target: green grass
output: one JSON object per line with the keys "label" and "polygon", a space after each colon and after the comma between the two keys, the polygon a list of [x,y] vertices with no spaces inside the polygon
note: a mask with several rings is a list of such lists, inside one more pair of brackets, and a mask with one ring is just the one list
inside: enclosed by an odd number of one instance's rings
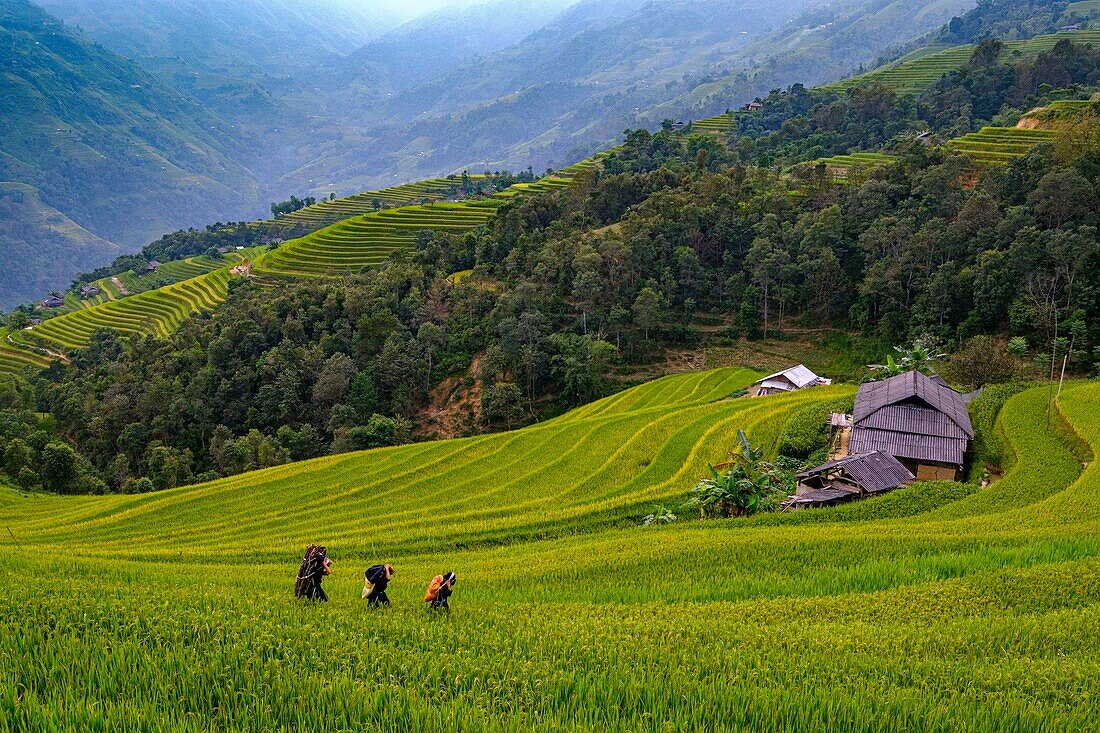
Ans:
{"label": "green grass", "polygon": [[[0,730],[99,729],[187,730],[226,729],[536,730],[1093,731],[1100,707],[1100,469],[1094,461],[1085,472],[1060,435],[1044,430],[1045,389],[1026,391],[1007,400],[999,420],[1008,448],[1020,457],[1003,481],[989,488],[927,483],[875,500],[819,512],[648,528],[624,522],[649,503],[684,495],[707,461],[730,447],[737,426],[772,447],[790,413],[852,391],[841,386],[779,397],[709,401],[755,376],[727,369],[660,379],[538,426],[511,433],[336,456],[152,495],[132,497],[25,497],[0,491],[0,522],[16,535],[0,537],[1,648]],[[299,551],[310,541],[325,541],[336,561],[328,606],[303,606],[289,598]],[[1093,451],[1100,445],[1100,382],[1067,386],[1058,409]],[[392,609],[371,614],[358,598],[363,567],[383,559],[396,563]],[[450,569],[460,574],[450,617],[431,616],[419,600],[429,576]]]}

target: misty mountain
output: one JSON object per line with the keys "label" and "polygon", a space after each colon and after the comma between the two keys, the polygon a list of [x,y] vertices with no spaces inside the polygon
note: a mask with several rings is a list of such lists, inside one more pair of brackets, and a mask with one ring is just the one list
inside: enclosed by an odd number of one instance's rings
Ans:
{"label": "misty mountain", "polygon": [[400,24],[404,15],[363,0],[247,0],[47,0],[40,0],[39,5],[69,24],[77,26],[103,46],[139,64],[224,117],[247,126],[278,126],[278,116],[292,111],[280,108],[280,96],[294,94],[306,72],[328,58],[340,58]]}
{"label": "misty mountain", "polygon": [[365,101],[374,101],[403,91],[449,70],[475,57],[512,46],[544,26],[576,0],[494,0],[463,6],[450,6],[408,22],[333,63],[328,79],[319,79],[329,91],[359,90]]}
{"label": "misty mountain", "polygon": [[[228,124],[132,63],[97,46],[25,0],[0,0],[0,182],[25,186],[7,186],[6,205],[0,208],[0,229],[6,234],[0,250],[0,270],[6,273],[34,270],[47,276],[29,278],[5,277],[0,283],[0,304],[41,295],[41,283],[66,286],[76,267],[94,266],[115,253],[115,244],[134,249],[167,230],[244,213],[256,194],[252,173],[238,162],[245,156],[246,145]],[[80,245],[73,252],[63,251],[73,240],[61,235],[78,230]]]}
{"label": "misty mountain", "polygon": [[[342,191],[468,167],[474,169],[561,166],[615,140],[627,126],[655,126],[663,118],[713,114],[789,83],[826,81],[872,61],[885,50],[940,25],[956,13],[973,6],[973,0],[866,0],[824,4],[813,0],[778,4],[762,0],[582,0],[524,39],[508,48],[473,58],[380,104],[358,102],[355,94],[334,95],[332,103],[351,102],[344,111],[330,109],[339,119],[335,134],[309,143],[312,161],[284,176],[280,183],[289,188],[297,183],[319,193],[335,188]],[[358,56],[352,53],[345,62],[355,65]]]}

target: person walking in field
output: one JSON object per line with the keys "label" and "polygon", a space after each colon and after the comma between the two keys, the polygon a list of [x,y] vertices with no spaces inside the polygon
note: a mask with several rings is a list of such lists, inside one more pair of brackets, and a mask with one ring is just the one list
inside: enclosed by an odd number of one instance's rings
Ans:
{"label": "person walking in field", "polygon": [[324,577],[331,573],[332,559],[327,556],[327,547],[318,545],[310,545],[306,549],[295,583],[295,598],[324,602],[329,600],[327,595],[321,587]]}
{"label": "person walking in field", "polygon": [[386,563],[371,566],[366,570],[362,598],[367,599],[369,607],[390,606],[390,601],[386,593],[387,586],[395,571],[391,564]]}
{"label": "person walking in field", "polygon": [[430,604],[430,608],[449,611],[449,598],[452,593],[457,579],[454,572],[449,572],[444,575],[438,575],[431,581],[424,598],[425,602]]}

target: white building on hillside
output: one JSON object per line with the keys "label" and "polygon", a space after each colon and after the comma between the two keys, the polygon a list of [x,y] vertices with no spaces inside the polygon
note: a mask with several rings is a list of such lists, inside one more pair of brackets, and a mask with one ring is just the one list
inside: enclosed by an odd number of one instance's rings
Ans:
{"label": "white building on hillside", "polygon": [[826,385],[831,384],[831,380],[819,377],[804,365],[800,364],[768,376],[756,382],[757,389],[756,394],[765,395],[787,392],[808,387]]}

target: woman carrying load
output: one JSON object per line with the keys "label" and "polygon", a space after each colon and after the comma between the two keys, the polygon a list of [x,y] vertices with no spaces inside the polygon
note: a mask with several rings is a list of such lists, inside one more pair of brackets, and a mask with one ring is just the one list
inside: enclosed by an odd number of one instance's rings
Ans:
{"label": "woman carrying load", "polygon": [[390,601],[386,593],[388,584],[395,572],[392,564],[386,563],[371,566],[366,570],[362,598],[367,599],[369,607],[390,606]]}

